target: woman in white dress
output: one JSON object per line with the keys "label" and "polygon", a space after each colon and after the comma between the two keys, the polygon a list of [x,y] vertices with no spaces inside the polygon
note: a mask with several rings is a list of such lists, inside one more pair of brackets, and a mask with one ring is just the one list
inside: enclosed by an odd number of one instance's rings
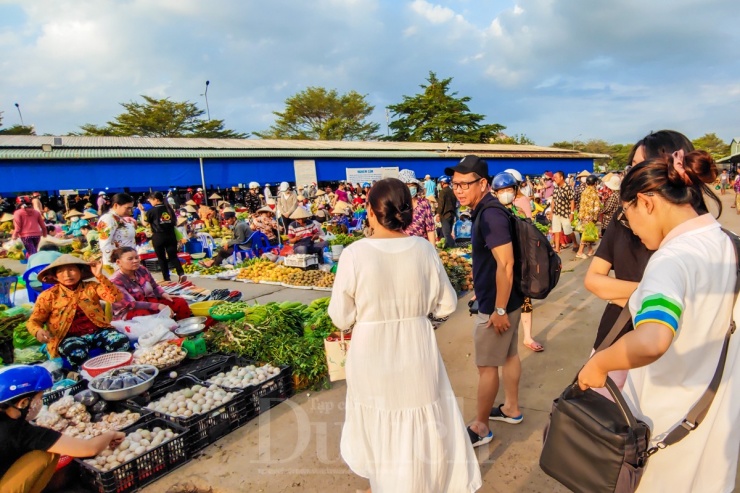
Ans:
{"label": "woman in white dress", "polygon": [[405,235],[403,231],[411,222],[413,214],[410,191],[399,179],[384,179],[373,185],[368,196],[368,218],[374,236],[356,242],[344,250],[340,259],[328,313],[341,331],[353,328],[352,341],[346,364],[347,388],[345,421],[340,445],[342,457],[356,474],[369,479],[372,493],[469,493],[481,488],[480,470],[438,348],[432,325],[427,316],[446,317],[456,309],[456,296],[433,245],[424,239]]}
{"label": "woman in white dress", "polygon": [[[635,416],[650,425],[654,446],[679,424],[708,387],[716,369],[731,317],[740,322],[740,308],[734,305],[734,290],[736,279],[736,258],[732,243],[711,214],[698,214],[695,210],[705,210],[704,195],[714,199],[721,209],[720,201],[704,184],[713,182],[718,173],[710,154],[696,150],[684,156],[679,150],[672,157],[652,159],[639,164],[628,173],[621,185],[620,197],[624,210],[621,221],[632,229],[649,250],[657,250],[649,261],[642,280],[629,301],[635,329],[618,340],[609,348],[594,355],[579,373],[580,388],[603,387],[608,371],[629,370],[623,393]],[[649,460],[637,492],[730,492],[734,489],[740,443],[740,380],[738,358],[740,338],[737,333],[731,338],[722,380],[704,421],[682,440],[657,452]]]}

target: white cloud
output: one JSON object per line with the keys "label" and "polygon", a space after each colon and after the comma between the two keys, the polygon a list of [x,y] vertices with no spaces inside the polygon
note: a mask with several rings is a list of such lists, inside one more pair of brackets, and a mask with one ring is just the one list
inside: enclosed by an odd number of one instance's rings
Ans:
{"label": "white cloud", "polygon": [[455,18],[456,16],[455,11],[449,8],[439,5],[435,5],[425,1],[426,0],[414,0],[411,5],[411,9],[416,13],[424,18],[432,24],[439,24],[447,22]]}

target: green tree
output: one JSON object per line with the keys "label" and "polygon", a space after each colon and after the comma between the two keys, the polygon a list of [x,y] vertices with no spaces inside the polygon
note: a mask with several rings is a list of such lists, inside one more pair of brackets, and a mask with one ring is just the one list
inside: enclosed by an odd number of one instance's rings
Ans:
{"label": "green tree", "polygon": [[[35,130],[33,126],[27,126],[16,124],[12,126],[4,129],[0,127],[0,134],[1,135],[36,135]],[[0,110],[0,126],[2,127],[3,116],[4,112]]]}
{"label": "green tree", "polygon": [[721,159],[730,155],[730,145],[726,143],[714,133],[708,133],[692,141],[694,148],[704,150],[710,153],[715,160]]}
{"label": "green tree", "polygon": [[426,84],[419,85],[424,92],[411,96],[403,96],[403,102],[387,107],[396,119],[388,125],[392,134],[384,140],[420,142],[421,141],[475,143],[488,143],[507,127],[499,124],[484,124],[485,115],[471,112],[467,104],[472,98],[468,97],[457,97],[457,92],[448,92],[452,78],[439,80],[434,72],[430,71]]}
{"label": "green tree", "polygon": [[247,138],[248,134],[241,133],[225,129],[223,120],[213,119],[209,121],[202,118],[205,112],[189,101],[175,102],[168,99],[157,99],[142,94],[143,103],[133,101],[121,104],[126,111],[115,117],[114,121],[110,121],[104,126],[99,126],[92,124],[81,125],[81,135],[106,136],[174,137],[207,138],[234,138],[238,139]]}
{"label": "green tree", "polygon": [[366,101],[365,96],[353,91],[341,95],[334,89],[329,91],[322,87],[308,87],[307,89],[287,98],[284,112],[273,112],[277,117],[275,124],[264,132],[253,132],[259,138],[315,140],[378,140],[379,124],[365,121],[375,108]]}
{"label": "green tree", "polygon": [[507,135],[502,133],[500,133],[489,142],[495,144],[522,145],[535,145],[535,142],[529,138],[524,134],[516,134],[512,136]]}
{"label": "green tree", "polygon": [[595,164],[607,170],[621,170],[628,164],[627,159],[633,145],[625,144],[611,144],[601,139],[592,139],[587,141],[581,141],[577,140],[571,141],[562,141],[553,143],[551,147],[575,150],[586,153],[610,155],[610,158],[597,159]]}

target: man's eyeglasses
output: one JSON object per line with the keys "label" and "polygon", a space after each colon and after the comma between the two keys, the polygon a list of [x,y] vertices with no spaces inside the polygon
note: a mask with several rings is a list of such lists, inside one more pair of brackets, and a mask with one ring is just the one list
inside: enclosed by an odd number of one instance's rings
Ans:
{"label": "man's eyeglasses", "polygon": [[467,182],[451,182],[451,187],[455,190],[459,189],[462,190],[468,190],[472,184],[473,184],[478,182],[483,179],[481,178],[475,180]]}

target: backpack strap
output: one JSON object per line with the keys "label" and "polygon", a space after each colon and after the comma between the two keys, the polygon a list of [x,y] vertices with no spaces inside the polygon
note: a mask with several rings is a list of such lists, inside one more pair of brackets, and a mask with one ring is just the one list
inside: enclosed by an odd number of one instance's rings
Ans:
{"label": "backpack strap", "polygon": [[647,451],[648,455],[652,455],[659,450],[678,442],[699,426],[706,416],[716,394],[722,378],[729,347],[730,338],[735,331],[736,325],[734,318],[734,309],[740,294],[740,237],[722,227],[723,232],[729,237],[734,247],[736,260],[736,271],[737,277],[734,292],[734,302],[732,306],[731,321],[725,337],[719,361],[713,377],[707,389],[698,401],[690,410],[680,425],[671,430],[661,442]]}
{"label": "backpack strap", "polygon": [[481,218],[484,211],[488,209],[495,208],[499,209],[505,212],[509,221],[510,234],[512,237],[512,241],[514,240],[514,236],[515,232],[513,229],[512,219],[515,217],[511,211],[497,200],[493,200],[486,203],[476,216],[473,222],[473,230],[477,232],[479,228],[480,217]]}

